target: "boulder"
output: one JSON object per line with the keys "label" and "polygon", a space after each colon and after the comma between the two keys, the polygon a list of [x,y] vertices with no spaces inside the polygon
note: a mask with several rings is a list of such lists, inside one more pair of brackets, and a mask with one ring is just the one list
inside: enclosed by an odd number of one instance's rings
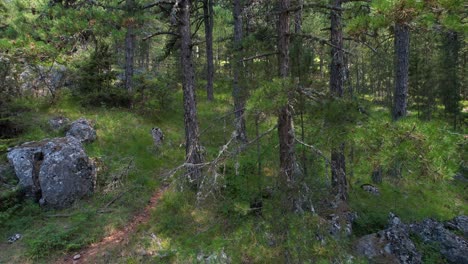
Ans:
{"label": "boulder", "polygon": [[70,206],[74,201],[92,193],[94,189],[95,177],[95,171],[93,163],[86,154],[80,141],[73,137],[65,137],[61,138],[48,139],[37,142],[29,142],[9,150],[7,156],[19,180],[19,184],[24,190],[25,195],[34,199],[44,206],[55,208],[64,208]]}
{"label": "boulder", "polygon": [[390,214],[389,225],[387,229],[371,234],[365,236],[360,238],[355,245],[356,251],[366,257],[370,260],[381,263],[398,263],[413,264],[422,263],[422,259],[421,255],[417,250],[414,244],[410,238],[407,225],[403,224],[399,218],[393,214]]}
{"label": "boulder", "polygon": [[68,118],[61,116],[56,116],[58,117],[51,118],[48,122],[49,125],[52,130],[57,131],[63,130],[67,129],[70,125],[70,121]]}
{"label": "boulder", "polygon": [[[430,242],[439,245],[440,252],[446,259],[450,263],[464,264],[468,263],[468,242],[462,237],[458,236],[446,229],[445,229],[443,224],[432,219],[425,219],[424,221],[410,225],[410,231],[418,236],[425,242]],[[450,221],[450,223],[463,226],[466,228],[466,216],[463,216]]]}
{"label": "boulder", "polygon": [[95,140],[96,140],[96,132],[93,127],[91,121],[88,120],[83,118],[81,118],[71,123],[70,128],[66,134],[67,137],[74,137],[80,141],[81,142],[91,142]]}

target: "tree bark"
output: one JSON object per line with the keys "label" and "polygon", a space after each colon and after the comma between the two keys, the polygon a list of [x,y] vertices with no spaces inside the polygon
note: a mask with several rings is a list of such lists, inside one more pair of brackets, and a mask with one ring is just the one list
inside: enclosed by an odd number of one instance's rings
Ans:
{"label": "tree bark", "polygon": [[192,45],[190,23],[190,16],[191,0],[181,0],[180,2],[178,14],[179,18],[179,32],[181,40],[181,52],[180,50],[182,72],[183,88],[184,116],[186,147],[186,163],[191,164],[196,166],[189,166],[187,170],[190,183],[194,186],[198,186],[201,175],[201,169],[195,165],[202,163],[203,159],[200,153],[199,136],[199,127],[197,119],[197,111],[195,93],[195,86],[194,71],[192,59]]}
{"label": "tree bark", "polygon": [[333,95],[338,97],[342,97],[344,92],[344,77],[345,72],[344,61],[343,44],[342,19],[342,13],[341,8],[342,4],[342,0],[332,0],[334,9],[331,10],[331,42],[332,46],[331,51],[331,56],[332,58],[330,68],[330,90]]}
{"label": "tree bark", "polygon": [[394,37],[395,59],[395,84],[394,101],[392,115],[394,121],[406,116],[407,112],[408,81],[409,63],[409,57],[410,37],[409,28],[406,24],[400,23],[396,23],[395,26]]}
{"label": "tree bark", "polygon": [[244,115],[245,111],[246,91],[240,81],[240,73],[242,65],[241,59],[243,31],[242,30],[243,23],[242,18],[242,9],[241,0],[234,0],[233,12],[234,22],[234,45],[235,53],[233,66],[233,95],[234,105],[235,121],[235,125],[237,136],[237,140],[244,143],[247,142],[246,126],[245,117]]}
{"label": "tree bark", "polygon": [[213,49],[213,24],[214,20],[213,13],[213,0],[204,0],[203,4],[204,16],[205,33],[206,47],[207,73],[207,84],[206,88],[207,94],[207,99],[212,102],[214,99],[213,82],[214,78],[214,74]]}
{"label": "tree bark", "polygon": [[[289,101],[291,96],[288,91],[288,103],[280,108],[278,118],[278,128],[280,160],[280,167],[282,180],[285,181],[287,190],[287,202],[286,207],[290,210],[294,210],[296,206],[298,206],[294,191],[296,174],[296,160],[294,144],[295,140],[293,124],[292,108]],[[289,12],[290,4],[290,0],[279,0],[280,12],[278,26],[278,49],[279,77],[286,79],[289,75],[289,64],[290,24]]]}
{"label": "tree bark", "polygon": [[[331,10],[331,42],[332,46],[331,53],[330,78],[330,91],[333,96],[338,97],[342,97],[344,93],[344,83],[345,71],[343,47],[342,16],[341,5],[342,7],[342,0],[332,0],[332,4],[335,8]],[[347,200],[348,196],[348,186],[346,176],[345,147],[345,143],[340,143],[338,147],[333,147],[331,153],[332,191],[340,200]]]}
{"label": "tree bark", "polygon": [[125,39],[125,88],[129,93],[133,92],[133,86],[134,64],[135,42],[136,42],[134,29],[135,25],[134,18],[134,11],[135,5],[134,0],[126,0],[126,5],[127,13],[129,17],[126,22],[126,27],[127,27]]}

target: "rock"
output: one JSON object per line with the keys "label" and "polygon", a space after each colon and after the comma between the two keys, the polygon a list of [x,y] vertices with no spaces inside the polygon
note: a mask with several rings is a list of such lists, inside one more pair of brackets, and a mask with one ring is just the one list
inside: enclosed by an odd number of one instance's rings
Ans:
{"label": "rock", "polygon": [[9,237],[8,240],[9,243],[13,243],[17,241],[22,238],[22,235],[18,233],[16,234],[15,234]]}
{"label": "rock", "polygon": [[68,128],[70,124],[70,120],[68,118],[61,116],[57,116],[59,117],[55,117],[49,120],[48,123],[51,129],[55,131],[58,131],[68,129]]}
{"label": "rock", "polygon": [[378,188],[370,184],[363,184],[362,186],[361,184],[361,189],[362,189],[367,192],[371,194],[376,196],[380,196],[380,192]]}
{"label": "rock", "polygon": [[[446,229],[445,229],[443,224],[432,219],[425,219],[423,222],[410,225],[410,229],[412,233],[417,235],[425,242],[437,243],[440,247],[440,253],[446,258],[449,263],[458,263],[456,264],[468,263],[468,244],[466,240],[462,237],[458,236]],[[462,217],[452,221],[460,222],[463,226],[462,222],[466,221],[466,217]]]}
{"label": "rock", "polygon": [[73,260],[77,260],[81,258],[81,255],[80,254],[76,254],[75,256],[74,254]]}
{"label": "rock", "polygon": [[390,214],[389,224],[389,228],[360,238],[355,245],[355,248],[358,253],[365,256],[370,260],[377,261],[380,263],[396,263],[413,264],[422,263],[421,254],[416,249],[415,245],[409,237],[408,227],[404,224],[401,221],[397,216]]}
{"label": "rock", "polygon": [[465,238],[465,240],[468,236],[468,216],[462,215],[463,216],[458,216],[453,219],[454,220],[447,221],[444,225],[444,227],[450,230],[457,230],[463,233],[463,235]]}
{"label": "rock", "polygon": [[47,95],[51,93],[55,93],[58,89],[66,85],[68,81],[68,70],[65,66],[55,63],[52,67],[48,66],[46,67],[39,65],[28,65],[22,69],[22,71],[19,75],[18,83],[20,84],[20,88],[22,92],[31,92],[37,95]]}
{"label": "rock", "polygon": [[92,193],[94,188],[95,171],[94,166],[86,154],[80,141],[73,137],[66,137],[62,138],[47,139],[39,142],[29,142],[9,150],[7,156],[14,169],[16,175],[19,179],[20,186],[22,186],[27,197],[31,197],[40,202],[41,205],[54,208],[64,208],[70,206],[74,201]]}
{"label": "rock", "polygon": [[332,201],[330,205],[332,209],[332,213],[328,215],[329,229],[330,234],[338,239],[342,235],[346,236],[350,236],[352,233],[352,226],[358,217],[356,213],[351,211],[348,203],[337,198]]}
{"label": "rock", "polygon": [[82,142],[91,142],[95,140],[96,138],[96,132],[93,127],[90,121],[86,119],[82,118],[80,118],[72,123],[69,130],[66,135],[67,136],[75,137],[76,138]]}
{"label": "rock", "polygon": [[157,147],[161,146],[163,142],[164,138],[164,135],[161,129],[156,127],[155,127],[151,129],[151,133],[153,140],[154,146]]}
{"label": "rock", "polygon": [[217,253],[213,253],[209,255],[206,255],[203,253],[202,252],[197,255],[197,261],[201,263],[210,264],[230,264],[231,262],[230,258],[227,255],[222,248],[221,252]]}

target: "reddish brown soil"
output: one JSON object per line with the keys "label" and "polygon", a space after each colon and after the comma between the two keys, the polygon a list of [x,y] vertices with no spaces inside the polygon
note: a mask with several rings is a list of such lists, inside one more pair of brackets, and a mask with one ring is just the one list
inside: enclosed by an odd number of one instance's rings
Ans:
{"label": "reddish brown soil", "polygon": [[[96,263],[104,253],[120,245],[124,245],[128,243],[131,236],[139,225],[147,223],[150,218],[150,210],[156,207],[162,195],[167,188],[168,187],[163,187],[152,196],[148,204],[141,213],[134,216],[132,220],[121,229],[114,231],[100,241],[92,244],[78,252],[66,256],[57,261],[56,264],[68,264],[72,263],[76,264],[83,263]],[[73,260],[74,256],[78,254],[81,256],[78,260]]]}

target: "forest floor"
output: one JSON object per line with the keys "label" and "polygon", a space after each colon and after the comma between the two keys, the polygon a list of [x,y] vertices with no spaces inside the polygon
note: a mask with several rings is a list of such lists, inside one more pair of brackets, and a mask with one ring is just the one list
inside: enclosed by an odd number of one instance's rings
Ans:
{"label": "forest floor", "polygon": [[147,223],[150,219],[151,210],[153,210],[158,204],[161,197],[167,189],[167,185],[163,187],[152,195],[147,206],[143,210],[143,211],[136,214],[131,221],[119,229],[114,231],[103,238],[98,242],[90,245],[77,252],[71,254],[55,262],[57,264],[66,264],[72,263],[76,264],[81,263],[94,263],[105,258],[109,251],[119,246],[119,245],[124,246],[129,243],[129,238],[136,230],[137,226]]}
{"label": "forest floor", "polygon": [[[387,109],[370,103],[366,98],[362,103],[369,113],[367,118],[348,122],[346,141],[348,142],[347,162],[350,186],[350,208],[358,214],[353,236],[337,240],[331,237],[323,223],[323,217],[312,213],[288,214],[281,210],[281,193],[276,191],[278,170],[277,151],[277,132],[273,131],[238,155],[225,160],[207,179],[218,179],[218,186],[211,191],[196,193],[177,185],[183,175],[177,174],[170,178],[163,177],[167,172],[183,163],[185,151],[181,146],[184,141],[183,114],[180,104],[182,95],[175,92],[173,99],[163,110],[142,112],[127,109],[102,107],[86,108],[76,104],[72,97],[65,95],[54,105],[34,99],[16,102],[20,109],[30,109],[17,114],[18,121],[27,124],[24,134],[0,147],[1,162],[5,162],[6,147],[24,142],[64,135],[47,130],[47,120],[60,114],[73,120],[84,117],[95,121],[98,140],[85,146],[88,155],[101,160],[105,168],[98,178],[96,194],[64,210],[44,210],[32,202],[23,201],[0,213],[0,263],[73,263],[72,258],[77,254],[81,255],[78,263],[203,263],[205,259],[219,259],[227,255],[232,263],[275,263],[284,261],[285,251],[292,262],[313,263],[347,263],[353,253],[352,244],[357,237],[385,228],[389,212],[397,213],[405,222],[417,221],[430,217],[440,220],[446,220],[468,212],[468,195],[465,191],[466,185],[453,181],[453,177],[467,158],[466,127],[454,132],[449,123],[440,118],[425,122],[418,119],[415,113],[397,123],[392,123]],[[215,158],[231,136],[232,127],[230,87],[228,83],[224,89],[218,88],[216,102],[199,101],[198,108],[202,144],[206,149],[206,161]],[[302,145],[297,144],[297,151],[301,161],[307,164],[307,184],[311,187],[310,195],[315,207],[320,206],[330,187],[329,168],[324,158]],[[328,157],[331,138],[337,131],[323,126],[324,113],[321,107],[308,106],[303,125],[297,118],[296,128],[299,136],[304,128],[302,141],[312,145]],[[375,185],[380,189],[380,196],[376,197],[362,190],[360,186],[371,182],[372,171],[381,166],[383,182]],[[165,142],[160,149],[153,148],[150,130],[157,125],[165,133]],[[276,125],[276,116],[268,113],[260,120],[258,130],[261,134]],[[256,138],[256,116],[250,112],[247,117],[248,134],[250,139]],[[19,232],[23,238],[12,244],[6,243],[6,238]],[[252,202],[263,204],[260,212],[252,213]],[[367,263],[356,256],[351,263]],[[163,192],[165,182],[172,183],[171,188]],[[107,213],[96,213],[103,208],[109,209]],[[52,217],[64,214],[68,217]],[[204,96],[200,90],[199,99]]]}

